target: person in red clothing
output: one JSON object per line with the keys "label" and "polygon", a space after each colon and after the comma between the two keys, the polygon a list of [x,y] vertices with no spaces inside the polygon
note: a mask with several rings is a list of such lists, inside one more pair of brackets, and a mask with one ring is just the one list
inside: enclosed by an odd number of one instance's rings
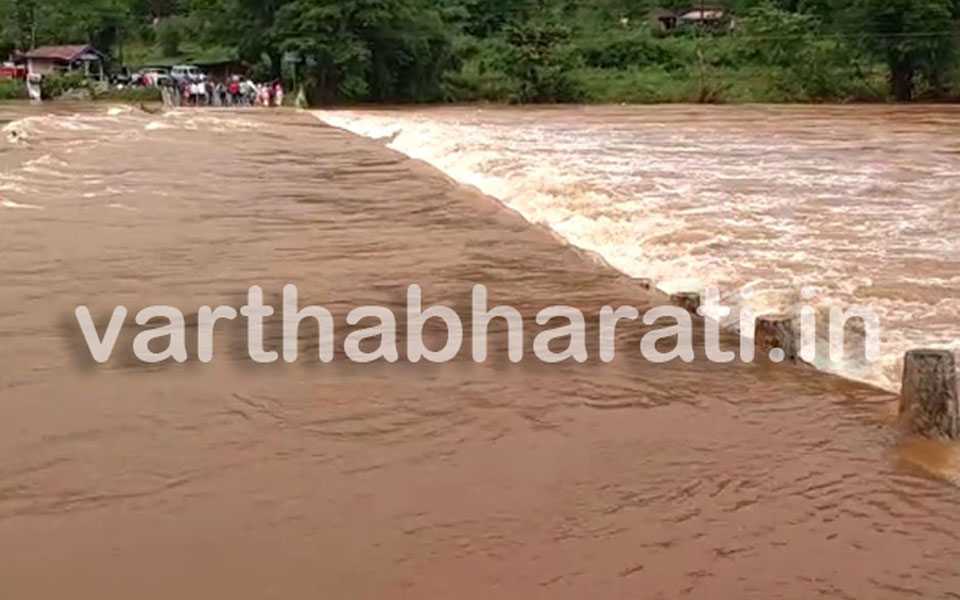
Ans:
{"label": "person in red clothing", "polygon": [[242,92],[239,77],[235,76],[231,78],[228,86],[228,90],[230,101],[233,106],[239,106],[242,102]]}

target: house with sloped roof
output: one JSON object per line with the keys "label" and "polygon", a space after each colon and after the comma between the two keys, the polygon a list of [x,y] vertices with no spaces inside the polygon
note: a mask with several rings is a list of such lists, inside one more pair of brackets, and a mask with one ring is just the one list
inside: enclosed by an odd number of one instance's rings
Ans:
{"label": "house with sloped roof", "polygon": [[86,76],[97,79],[104,79],[104,70],[105,56],[90,45],[65,45],[63,46],[42,46],[25,53],[22,58],[26,61],[28,75],[35,75],[44,76],[57,73],[81,70]]}
{"label": "house with sloped roof", "polygon": [[647,15],[648,20],[653,29],[665,32],[672,31],[677,28],[678,22],[678,17],[677,13],[669,9],[657,7],[649,11]]}
{"label": "house with sloped roof", "polygon": [[730,30],[733,26],[733,21],[729,13],[722,5],[701,3],[682,10],[673,10],[660,7],[650,10],[647,14],[648,22],[654,31],[669,32],[694,28],[709,29],[717,32]]}
{"label": "house with sloped roof", "polygon": [[691,8],[678,14],[678,18],[681,24],[718,29],[729,29],[732,23],[727,12],[723,6],[717,5],[712,5],[702,4]]}

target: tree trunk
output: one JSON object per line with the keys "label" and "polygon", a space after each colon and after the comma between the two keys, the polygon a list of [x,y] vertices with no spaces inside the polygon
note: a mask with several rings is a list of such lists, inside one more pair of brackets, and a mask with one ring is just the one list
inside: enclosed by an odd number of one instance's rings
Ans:
{"label": "tree trunk", "polygon": [[268,54],[271,64],[271,78],[278,80],[282,80],[283,74],[283,53],[276,49],[272,49]]}
{"label": "tree trunk", "polygon": [[896,100],[906,102],[914,99],[915,77],[915,71],[912,65],[906,64],[898,64],[891,67],[891,73],[892,94]]}

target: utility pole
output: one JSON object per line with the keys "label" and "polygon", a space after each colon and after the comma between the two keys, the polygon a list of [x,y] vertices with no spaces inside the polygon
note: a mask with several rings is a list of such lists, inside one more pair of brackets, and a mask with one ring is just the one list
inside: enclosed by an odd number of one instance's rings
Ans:
{"label": "utility pole", "polygon": [[705,0],[700,0],[700,11],[697,30],[698,42],[697,54],[699,63],[699,102],[704,103],[706,99],[706,87],[705,62],[703,52],[703,30],[705,26]]}

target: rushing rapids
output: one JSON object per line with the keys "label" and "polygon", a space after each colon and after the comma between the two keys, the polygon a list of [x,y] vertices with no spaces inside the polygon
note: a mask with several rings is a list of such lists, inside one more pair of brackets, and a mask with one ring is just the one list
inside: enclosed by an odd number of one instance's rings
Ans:
{"label": "rushing rapids", "polygon": [[[319,113],[324,121],[363,135],[391,140],[391,147],[436,166],[458,180],[506,202],[533,222],[545,224],[575,245],[598,252],[615,267],[632,276],[653,278],[667,291],[695,290],[717,285],[731,306],[748,304],[760,312],[797,310],[804,286],[814,290],[813,305],[821,309],[862,305],[878,311],[883,329],[883,359],[874,365],[853,359],[838,363],[817,361],[820,368],[897,391],[904,352],[912,347],[931,346],[960,350],[960,204],[960,155],[954,138],[960,131],[960,109],[935,107],[666,107],[511,109],[462,108],[389,111],[340,111]],[[740,295],[745,285],[755,292],[749,300]]]}
{"label": "rushing rapids", "polygon": [[[353,306],[402,307],[406,286],[419,284],[427,305],[462,306],[477,282],[489,287],[491,303],[515,306],[529,322],[543,306],[567,304],[595,314],[603,305],[652,307],[655,295],[493,200],[404,155],[297,113],[178,111],[155,116],[120,108],[5,106],[0,168],[0,596],[41,598],[585,598],[952,598],[960,584],[958,453],[955,446],[902,437],[893,424],[897,401],[890,393],[795,365],[708,363],[697,337],[697,361],[652,365],[634,357],[644,327],[619,329],[614,363],[510,364],[506,333],[491,331],[491,360],[477,365],[466,356],[449,364],[254,364],[239,351],[217,353],[210,363],[145,365],[121,352],[103,365],[93,365],[72,311],[88,305],[94,323],[107,323],[114,306],[240,306],[250,284],[274,291],[295,283],[302,302],[326,306],[339,322]],[[662,109],[655,119],[636,109],[448,111],[378,115],[387,130],[401,120],[444,132],[417,145],[423,153],[461,144],[462,173],[474,173],[481,131],[484,178],[457,177],[503,199],[578,245],[601,250],[613,265],[677,286],[711,264],[732,283],[757,279],[770,282],[841,268],[856,250],[863,268],[849,284],[930,311],[915,331],[937,322],[937,306],[951,303],[949,212],[952,156],[929,143],[953,130],[952,111],[886,117],[883,109],[708,109]],[[887,222],[875,235],[905,244],[884,271],[871,262],[867,236],[832,225],[847,214],[903,211],[899,198],[922,191],[930,196],[897,226]],[[857,180],[877,202],[856,209],[844,195]],[[795,203],[822,185],[836,185],[835,195],[810,194],[833,211]],[[229,327],[215,334],[218,349],[245,337]],[[752,270],[741,276],[729,262],[755,253]],[[414,155],[407,123],[392,144]],[[609,138],[590,147],[582,129],[604,130]],[[304,349],[316,355],[316,331],[303,328]],[[266,347],[280,348],[280,328],[268,327]],[[788,231],[782,221],[791,212],[804,229]],[[485,183],[499,167],[503,191]],[[547,192],[559,204],[538,204]]]}

